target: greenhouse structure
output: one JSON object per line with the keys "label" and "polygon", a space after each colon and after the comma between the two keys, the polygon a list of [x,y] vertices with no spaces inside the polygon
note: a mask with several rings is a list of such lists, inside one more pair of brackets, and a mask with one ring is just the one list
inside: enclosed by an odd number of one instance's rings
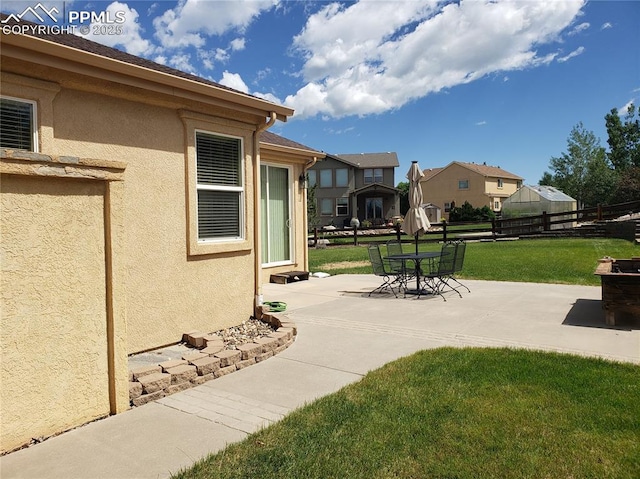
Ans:
{"label": "greenhouse structure", "polygon": [[[502,211],[502,218],[506,219],[527,216],[533,216],[542,215],[543,213],[554,214],[565,212],[574,212],[577,208],[577,201],[559,190],[551,186],[537,185],[524,185],[503,202]],[[566,219],[566,222],[552,224],[550,229],[562,229],[576,227],[576,218],[575,214],[568,214],[565,216],[554,216],[554,222]]]}

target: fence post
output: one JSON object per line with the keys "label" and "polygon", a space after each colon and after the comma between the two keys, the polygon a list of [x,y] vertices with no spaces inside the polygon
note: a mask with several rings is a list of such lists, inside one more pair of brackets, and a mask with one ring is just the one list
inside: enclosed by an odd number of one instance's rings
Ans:
{"label": "fence post", "polygon": [[318,241],[318,228],[316,227],[314,227],[314,247],[317,247]]}
{"label": "fence post", "polygon": [[443,228],[443,242],[446,242],[447,240],[447,223],[445,220],[442,224]]}
{"label": "fence post", "polygon": [[400,223],[396,223],[395,226],[396,235],[398,242],[401,242],[401,228]]}
{"label": "fence post", "polygon": [[492,233],[492,237],[494,241],[496,238],[496,220],[497,219],[493,218],[491,220]]}
{"label": "fence post", "polygon": [[546,211],[543,211],[542,213],[543,219],[542,217],[543,227],[543,231],[549,231],[550,227],[549,223],[549,219]]}
{"label": "fence post", "polygon": [[356,225],[353,226],[354,238],[354,246],[357,246],[358,244],[358,226]]}
{"label": "fence post", "polygon": [[602,221],[603,217],[603,210],[602,205],[603,204],[599,203],[597,205],[597,219],[598,221]]}

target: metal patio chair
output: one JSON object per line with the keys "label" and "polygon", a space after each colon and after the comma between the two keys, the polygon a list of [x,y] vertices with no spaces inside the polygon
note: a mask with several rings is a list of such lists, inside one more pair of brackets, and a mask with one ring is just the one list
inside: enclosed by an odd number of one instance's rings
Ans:
{"label": "metal patio chair", "polygon": [[368,252],[374,275],[381,277],[384,281],[383,284],[370,292],[368,296],[375,292],[381,292],[389,288],[397,299],[397,294],[393,287],[396,285],[400,288],[404,287],[405,283],[403,268],[397,269],[392,268],[388,261],[384,261],[381,254],[380,249],[378,244],[370,244],[368,248]]}
{"label": "metal patio chair", "polygon": [[[439,259],[434,269],[428,272],[423,272],[423,279],[426,288],[428,288],[435,294],[439,294],[446,302],[446,299],[442,293],[447,285],[447,281],[454,273],[456,257],[457,246],[454,242],[448,241],[442,245]],[[457,289],[449,287],[458,293],[462,297],[461,293]]]}

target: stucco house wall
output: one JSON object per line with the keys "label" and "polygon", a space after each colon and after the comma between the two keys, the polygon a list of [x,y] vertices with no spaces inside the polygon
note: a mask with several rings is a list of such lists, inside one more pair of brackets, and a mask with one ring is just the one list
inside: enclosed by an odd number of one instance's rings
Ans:
{"label": "stucco house wall", "polygon": [[[2,213],[2,275],[1,279],[2,317],[0,344],[2,359],[0,398],[2,405],[2,446],[10,448],[41,434],[46,435],[110,413],[107,337],[104,207],[105,185],[101,182],[53,178],[45,180],[28,176],[2,175],[1,209]],[[47,416],[40,411],[51,411]]]}
{"label": "stucco house wall", "polygon": [[[2,388],[2,451],[10,450],[36,437],[51,435],[87,421],[129,408],[127,354],[181,341],[182,333],[192,330],[212,331],[240,323],[252,316],[261,285],[261,269],[256,248],[259,242],[256,183],[259,179],[259,130],[292,114],[292,110],[243,95],[79,51],[38,39],[3,36],[1,95],[35,102],[38,146],[36,153],[3,150],[2,163]],[[196,130],[241,139],[244,232],[242,240],[208,243],[197,241],[195,153]],[[297,247],[296,265],[305,263],[304,249]],[[295,198],[296,211],[301,210],[304,199]]]}
{"label": "stucco house wall", "polygon": [[[444,217],[448,219],[450,205],[461,206],[465,201],[477,208],[487,206],[496,212],[501,211],[502,201],[515,192],[522,185],[522,178],[497,167],[469,163],[453,162],[443,168],[424,169],[425,176],[421,183],[424,202],[433,204],[441,208]],[[466,188],[460,187],[466,184]]]}

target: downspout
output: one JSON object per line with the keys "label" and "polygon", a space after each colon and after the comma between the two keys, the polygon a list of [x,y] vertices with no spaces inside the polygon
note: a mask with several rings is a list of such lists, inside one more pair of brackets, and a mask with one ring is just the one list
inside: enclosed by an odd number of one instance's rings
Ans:
{"label": "downspout", "polygon": [[262,283],[262,264],[261,231],[260,196],[261,189],[259,136],[261,132],[271,127],[276,122],[276,112],[270,112],[270,118],[263,123],[258,125],[253,134],[253,168],[254,190],[254,225],[253,229],[254,243],[254,289],[255,295],[254,316],[258,318],[258,307],[263,304]]}
{"label": "downspout", "polygon": [[[309,257],[308,248],[308,231],[307,232],[308,225],[308,212],[307,200],[308,202],[307,190],[308,189],[304,188],[304,198],[303,219],[304,231],[307,231],[305,234],[304,241],[305,246],[303,250],[304,252],[303,263],[304,261],[304,271],[308,271],[308,255]],[[317,161],[317,157],[313,157],[313,159],[306,163],[303,168],[302,172],[302,176],[306,179],[306,172],[315,165]]]}

